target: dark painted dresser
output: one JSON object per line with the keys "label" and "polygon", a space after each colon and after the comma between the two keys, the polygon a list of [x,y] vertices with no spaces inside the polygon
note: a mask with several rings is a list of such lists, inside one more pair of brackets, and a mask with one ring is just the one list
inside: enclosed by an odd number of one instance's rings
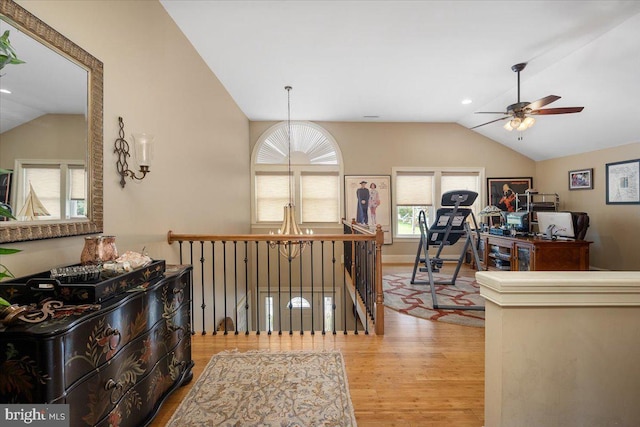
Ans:
{"label": "dark painted dresser", "polygon": [[173,390],[192,379],[190,307],[191,291],[191,266],[168,266],[163,276],[107,300],[93,311],[82,313],[72,310],[57,309],[55,317],[37,324],[18,323],[10,326],[0,326],[0,403],[69,403],[71,426],[139,426],[149,424],[164,400]]}

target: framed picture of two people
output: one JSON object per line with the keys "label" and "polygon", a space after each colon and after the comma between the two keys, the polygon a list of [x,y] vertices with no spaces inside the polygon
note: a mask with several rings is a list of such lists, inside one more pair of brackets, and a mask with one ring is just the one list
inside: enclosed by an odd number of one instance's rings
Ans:
{"label": "framed picture of two people", "polygon": [[384,244],[392,244],[391,219],[391,179],[389,175],[352,175],[350,176],[345,176],[345,218],[349,221],[355,219],[356,223],[369,228],[375,231],[376,225],[380,225],[384,234]]}

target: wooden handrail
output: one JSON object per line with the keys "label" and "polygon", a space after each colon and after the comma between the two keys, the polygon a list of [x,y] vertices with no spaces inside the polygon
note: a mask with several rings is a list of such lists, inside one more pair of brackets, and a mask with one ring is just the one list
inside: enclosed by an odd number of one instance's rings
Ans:
{"label": "wooden handrail", "polygon": [[266,234],[231,234],[219,235],[197,234],[180,234],[174,233],[170,230],[167,235],[167,240],[169,244],[182,241],[262,241],[276,242],[299,241],[371,241],[376,240],[376,234],[315,234],[302,236],[298,235]]}

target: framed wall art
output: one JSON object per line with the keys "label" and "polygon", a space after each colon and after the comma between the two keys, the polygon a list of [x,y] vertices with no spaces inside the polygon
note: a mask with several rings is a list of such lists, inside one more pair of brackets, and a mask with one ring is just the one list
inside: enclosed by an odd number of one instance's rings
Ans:
{"label": "framed wall art", "polygon": [[593,168],[588,168],[590,169],[585,169],[569,171],[569,190],[574,190],[593,189]]}
{"label": "framed wall art", "polygon": [[606,164],[606,204],[640,204],[640,158],[635,160],[615,162]]}
{"label": "framed wall art", "polygon": [[377,225],[381,225],[384,235],[384,244],[392,244],[391,221],[391,187],[390,183],[391,179],[389,175],[351,175],[345,177],[345,218],[349,221],[355,219],[358,224],[369,227],[373,231]]}
{"label": "framed wall art", "polygon": [[525,191],[532,188],[533,182],[532,177],[524,177],[520,178],[487,178],[487,184],[488,204],[498,207],[500,210],[512,212],[522,208],[526,208],[526,198]]}

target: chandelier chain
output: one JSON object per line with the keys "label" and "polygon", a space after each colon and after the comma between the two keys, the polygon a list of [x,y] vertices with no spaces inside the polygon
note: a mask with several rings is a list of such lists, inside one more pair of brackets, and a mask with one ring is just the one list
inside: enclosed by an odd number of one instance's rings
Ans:
{"label": "chandelier chain", "polygon": [[288,102],[287,106],[288,114],[287,122],[288,134],[288,169],[289,191],[289,204],[293,205],[292,189],[291,168],[291,111],[290,96],[290,92],[292,88],[291,86],[286,86],[284,90],[287,90],[287,98]]}

